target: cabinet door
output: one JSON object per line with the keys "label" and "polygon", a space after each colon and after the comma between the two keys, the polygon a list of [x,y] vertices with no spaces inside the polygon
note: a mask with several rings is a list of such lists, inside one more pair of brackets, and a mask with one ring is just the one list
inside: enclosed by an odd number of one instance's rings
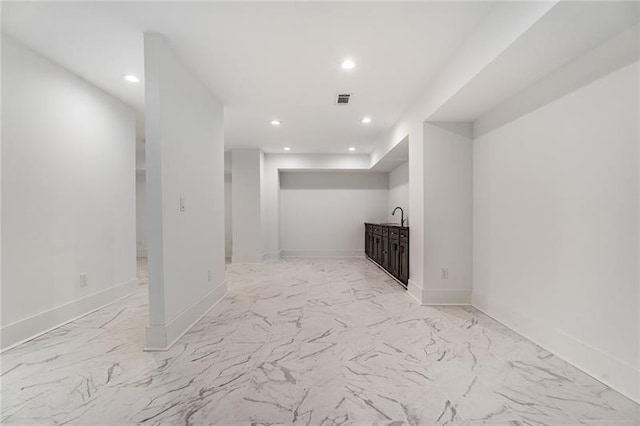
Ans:
{"label": "cabinet door", "polygon": [[399,246],[399,256],[398,254],[399,261],[398,268],[398,272],[397,276],[399,280],[405,284],[409,283],[408,282],[409,272],[409,250],[408,241],[400,241]]}
{"label": "cabinet door", "polygon": [[377,235],[373,234],[372,235],[372,254],[371,258],[375,261],[378,262],[378,245],[379,247],[378,241],[379,237]]}
{"label": "cabinet door", "polygon": [[388,252],[389,250],[388,261],[388,270],[392,275],[397,277],[398,273],[398,269],[399,241],[391,239],[389,243],[389,247]]}
{"label": "cabinet door", "polygon": [[382,262],[381,264],[383,268],[388,269],[389,257],[389,242],[388,237],[384,236],[383,235],[382,242],[382,253],[381,258]]}
{"label": "cabinet door", "polygon": [[369,226],[366,226],[365,231],[365,252],[366,256],[370,257],[371,255],[370,250],[370,246],[371,234]]}
{"label": "cabinet door", "polygon": [[378,256],[377,248],[378,246],[376,243],[376,235],[372,233],[371,236],[371,258],[374,260],[376,260]]}

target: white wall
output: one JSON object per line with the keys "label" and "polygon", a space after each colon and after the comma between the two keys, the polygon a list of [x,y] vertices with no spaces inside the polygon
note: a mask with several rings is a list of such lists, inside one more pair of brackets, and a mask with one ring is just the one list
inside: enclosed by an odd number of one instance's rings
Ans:
{"label": "white wall", "polygon": [[[226,291],[224,256],[224,131],[223,106],[180,60],[159,34],[144,34],[145,60],[147,208],[150,316],[147,331],[147,347],[151,349],[164,349],[171,345],[219,300],[223,297]],[[180,197],[184,198],[184,212],[180,208]]]}
{"label": "white wall", "polygon": [[260,238],[260,246],[261,260],[266,260],[269,256],[269,235],[267,211],[268,211],[268,186],[266,180],[266,169],[265,165],[266,161],[264,152],[260,152],[260,231],[261,229]]}
{"label": "white wall", "polygon": [[639,189],[639,151],[638,62],[612,73],[474,140],[474,277],[473,302],[475,306],[636,400],[640,400],[639,337],[638,305],[640,288],[638,265]]}
{"label": "white wall", "polygon": [[400,211],[398,211],[393,217],[391,214],[395,207],[399,206],[404,210],[405,225],[409,225],[408,219],[409,209],[409,163],[405,162],[390,172],[389,175],[388,211],[388,215],[387,220],[390,222],[401,222]]}
{"label": "white wall", "polygon": [[[135,117],[131,109],[79,77],[38,55],[3,35],[2,40],[2,309],[2,349],[131,293],[136,287],[135,242]],[[87,287],[80,287],[80,274],[87,274]]]}
{"label": "white wall", "polygon": [[423,224],[428,213],[424,198],[424,154],[423,150],[424,136],[423,123],[490,64],[543,16],[554,7],[555,2],[530,2],[526,3],[502,2],[495,7],[474,32],[472,37],[467,40],[432,81],[424,92],[399,120],[371,154],[371,164],[375,164],[397,145],[407,138],[409,142],[409,165],[410,179],[409,215],[411,220],[409,293],[421,303],[425,277],[424,251],[425,245]]}
{"label": "white wall", "polygon": [[233,221],[232,208],[232,177],[231,173],[225,173],[224,178],[224,190],[225,196],[224,200],[225,206],[225,258],[232,258],[232,252],[233,248],[232,241],[233,241],[232,234],[233,230],[232,225]]}
{"label": "white wall", "polygon": [[[425,249],[421,254],[424,258],[424,278],[422,302],[426,304],[467,304],[471,303],[472,269],[472,127],[470,123],[424,123],[424,227]],[[448,270],[448,278],[443,277],[443,269]]]}
{"label": "white wall", "polygon": [[364,256],[364,222],[386,222],[388,202],[388,173],[349,172],[280,172],[280,239],[283,256]]}
{"label": "white wall", "polygon": [[[636,311],[637,309],[637,324],[639,324],[637,328],[637,339],[639,347],[637,353],[636,368],[637,372],[636,377],[636,401],[640,402],[640,196],[638,196],[637,203],[638,201],[637,212],[637,232],[638,236],[637,249],[637,266],[638,270],[637,274],[638,286]],[[639,186],[640,186],[640,148],[637,151],[638,165],[637,170]],[[637,99],[640,99],[640,83],[637,87]],[[637,109],[637,122],[640,123],[640,108]],[[633,394],[632,390],[631,394]]]}
{"label": "white wall", "polygon": [[232,190],[232,230],[233,248],[232,259],[233,263],[244,262],[261,262],[263,258],[262,236],[264,231],[262,224],[262,212],[264,207],[263,192],[263,167],[264,155],[260,149],[232,150],[232,180],[231,184]]}
{"label": "white wall", "polygon": [[146,176],[144,172],[136,172],[136,240],[137,241],[136,256],[142,258],[147,257],[147,239],[146,218],[147,214],[146,207]]}
{"label": "white wall", "polygon": [[281,253],[280,230],[280,170],[298,171],[329,170],[339,171],[358,170],[368,170],[370,166],[369,155],[353,154],[335,155],[301,154],[266,154],[264,164],[264,181],[263,193],[265,201],[266,232],[265,236],[267,240],[267,258],[278,258]]}

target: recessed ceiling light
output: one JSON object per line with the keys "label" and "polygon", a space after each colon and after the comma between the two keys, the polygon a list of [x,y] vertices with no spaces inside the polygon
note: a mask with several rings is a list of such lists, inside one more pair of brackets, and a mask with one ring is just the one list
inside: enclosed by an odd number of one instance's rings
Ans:
{"label": "recessed ceiling light", "polygon": [[370,117],[365,117],[361,119],[361,123],[366,124],[372,123],[370,122],[372,121]]}
{"label": "recessed ceiling light", "polygon": [[289,151],[292,149],[289,147],[284,147],[284,149],[283,147],[284,151]]}
{"label": "recessed ceiling light", "polygon": [[357,151],[356,150],[356,148],[354,147],[350,147],[347,149],[351,152]]}
{"label": "recessed ceiling light", "polygon": [[341,66],[343,69],[348,70],[355,68],[356,64],[355,63],[352,59],[346,59],[342,62]]}
{"label": "recessed ceiling light", "polygon": [[130,74],[126,74],[122,77],[127,81],[133,83],[139,83],[140,81],[140,80],[136,75]]}
{"label": "recessed ceiling light", "polygon": [[275,126],[279,126],[281,125],[281,121],[276,119],[275,119],[271,121],[271,125]]}

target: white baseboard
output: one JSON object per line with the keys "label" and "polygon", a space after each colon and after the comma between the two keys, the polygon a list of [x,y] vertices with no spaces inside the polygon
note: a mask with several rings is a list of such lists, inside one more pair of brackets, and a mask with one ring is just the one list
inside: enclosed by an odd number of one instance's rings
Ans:
{"label": "white baseboard", "polygon": [[237,256],[237,255],[231,257],[231,263],[260,263],[264,260],[262,255],[258,256]]}
{"label": "white baseboard", "polygon": [[407,292],[418,303],[422,305],[422,294],[423,290],[422,285],[417,282],[417,281],[410,279],[409,278],[408,283]]}
{"label": "white baseboard", "polygon": [[487,298],[484,294],[473,292],[473,306],[479,310],[573,365],[581,370],[636,402],[640,403],[640,369],[616,359],[600,350],[565,333],[551,324],[526,316],[512,309],[501,302]]}
{"label": "white baseboard", "polygon": [[279,260],[281,257],[281,251],[277,251],[273,252],[269,252],[265,253],[262,255],[262,259],[263,261],[268,260]]}
{"label": "white baseboard", "polygon": [[281,250],[281,257],[285,258],[286,257],[364,257],[364,250]]}
{"label": "white baseboard", "polygon": [[150,325],[146,327],[146,342],[145,351],[164,351],[170,349],[176,342],[217,304],[221,300],[226,296],[227,290],[226,282],[223,282],[166,324],[162,325]]}
{"label": "white baseboard", "polygon": [[0,352],[11,348],[42,335],[50,331],[89,314],[132,294],[137,290],[139,282],[135,279],[75,300],[4,326],[0,330]]}
{"label": "white baseboard", "polygon": [[471,305],[471,289],[423,289],[422,296],[422,305]]}

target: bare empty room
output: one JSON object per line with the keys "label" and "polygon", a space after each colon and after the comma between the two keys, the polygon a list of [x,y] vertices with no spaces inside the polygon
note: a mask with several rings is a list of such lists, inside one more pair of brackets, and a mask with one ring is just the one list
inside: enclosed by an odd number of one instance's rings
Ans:
{"label": "bare empty room", "polygon": [[0,424],[177,425],[640,425],[640,3],[636,1],[190,2],[143,1],[1,2],[1,141]]}

